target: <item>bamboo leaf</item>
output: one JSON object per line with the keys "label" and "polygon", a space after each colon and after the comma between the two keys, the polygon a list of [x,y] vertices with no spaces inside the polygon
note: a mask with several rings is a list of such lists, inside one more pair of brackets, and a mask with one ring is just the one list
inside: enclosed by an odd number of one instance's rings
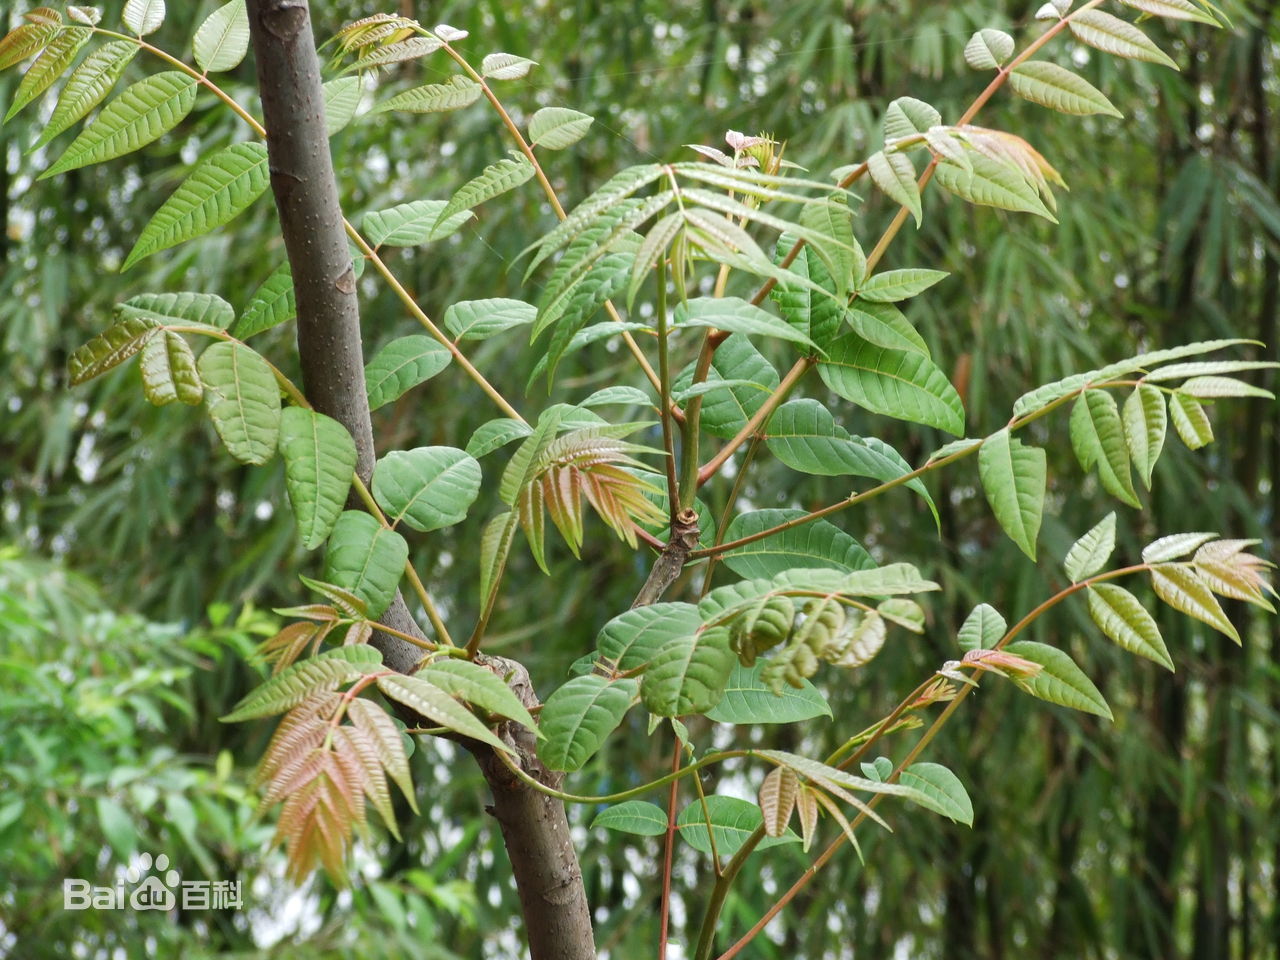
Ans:
{"label": "bamboo leaf", "polygon": [[197,30],[193,42],[194,57],[198,66],[206,73],[228,71],[239,65],[247,53],[250,39],[249,23],[245,0],[232,0],[211,13]]}
{"label": "bamboo leaf", "polygon": [[539,720],[545,739],[538,744],[538,756],[550,769],[571,772],[578,770],[598,751],[608,737],[617,727],[632,704],[638,685],[634,679],[613,680],[596,674],[587,674],[571,679],[551,694],[543,706]]}
{"label": "bamboo leaf", "polygon": [[406,451],[395,451],[387,454],[378,461],[372,480],[372,493],[393,525],[402,521],[411,528],[423,532],[444,528],[460,522],[479,493],[481,478],[480,466],[476,460],[458,449],[445,446],[428,446]]}
{"label": "bamboo leaf", "polygon": [[184,338],[167,330],[147,340],[141,351],[140,366],[145,396],[151,404],[162,405],[177,401],[190,405],[198,405],[203,397],[203,387],[199,377],[194,354]]}
{"label": "bamboo leaf", "polygon": [[461,76],[455,76],[442,83],[423,85],[401,93],[378,104],[371,110],[373,114],[391,111],[421,114],[452,111],[471,105],[479,99],[483,88],[471,79]]}
{"label": "bamboo leaf", "polygon": [[1036,553],[1036,541],[1041,524],[1047,482],[1046,455],[1043,449],[1027,446],[1011,436],[1007,428],[988,438],[979,451],[979,474],[984,491],[998,522],[1014,542],[1034,561]]}
{"label": "bamboo leaf", "polygon": [[324,580],[351,592],[365,604],[368,619],[376,619],[383,614],[393,599],[408,558],[408,545],[400,534],[383,527],[368,513],[348,510],[341,513],[330,534],[324,566]]}
{"label": "bamboo leaf", "polygon": [[445,691],[419,676],[390,675],[380,677],[377,682],[379,690],[387,697],[406,706],[427,719],[465,737],[484,742],[495,749],[509,754],[513,752],[509,746],[495,735],[486,725]]}
{"label": "bamboo leaf", "polygon": [[33,146],[42,147],[84,117],[105,98],[140,48],[134,43],[124,40],[115,40],[107,43],[89,53],[70,75],[59,96],[59,100],[48,122]]}
{"label": "bamboo leaf", "polygon": [[382,348],[368,364],[365,369],[366,388],[371,410],[375,410],[397,399],[409,390],[435,376],[449,365],[453,356],[446,347],[427,335],[419,334],[394,339]]}
{"label": "bamboo leaf", "polygon": [[1032,641],[1016,641],[1003,648],[1009,653],[1040,665],[1044,668],[1033,677],[1013,680],[1016,684],[1031,695],[1048,702],[1111,719],[1113,714],[1101,693],[1093,683],[1066,653],[1056,648]]}
{"label": "bamboo leaf", "polygon": [[552,150],[561,150],[573,145],[584,137],[593,122],[593,118],[586,114],[570,109],[558,107],[546,107],[535,112],[528,122],[528,133],[531,146],[539,146]]}
{"label": "bamboo leaf", "polygon": [[330,417],[299,407],[290,407],[281,413],[279,447],[285,464],[286,488],[304,546],[308,551],[325,542],[342,512],[351,484],[357,461],[357,453],[354,441],[345,426]]}
{"label": "bamboo leaf", "polygon": [[209,414],[216,431],[231,455],[242,463],[258,465],[269,461],[276,451],[281,412],[280,391],[270,367],[262,357],[250,348],[240,343],[221,341],[210,346],[201,354],[197,366],[206,390],[205,398]]}
{"label": "bamboo leaf", "polygon": [[1108,561],[1115,548],[1115,537],[1116,515],[1112,512],[1079,539],[1070,549],[1064,561],[1064,570],[1072,582],[1076,583],[1101,571]]}
{"label": "bamboo leaf", "polygon": [[381,655],[370,646],[362,644],[333,649],[301,661],[262,684],[240,701],[230,713],[219,718],[221,722],[228,723],[263,717],[285,712],[316,693],[336,690],[339,686],[356,680],[381,668]]}
{"label": "bamboo leaf", "polygon": [[1242,643],[1239,634],[1228,618],[1208,585],[1190,568],[1177,564],[1158,564],[1150,569],[1153,587],[1158,597],[1175,609],[1203,622],[1229,637],[1238,644]]}
{"label": "bamboo leaf", "polygon": [[819,373],[825,383],[839,395],[873,412],[912,422],[933,426],[958,436],[964,433],[964,410],[962,401],[944,374],[928,359],[918,354],[878,346],[854,334],[847,334],[830,343],[827,359],[819,362]]}
{"label": "bamboo leaf", "polygon": [[157,139],[184,119],[194,106],[196,95],[196,81],[189,76],[177,71],[167,71],[145,78],[127,87],[100,111],[96,118],[85,128],[53,165],[39,176],[42,180],[60,173],[112,159],[135,151]]}
{"label": "bamboo leaf", "polygon": [[1104,94],[1083,78],[1067,69],[1048,61],[1028,60],[1016,66],[1008,77],[1013,91],[1023,98],[1066,114],[1075,115],[1103,114],[1123,119],[1123,114],[1117,110]]}
{"label": "bamboo leaf", "polygon": [[1100,583],[1088,587],[1088,604],[1090,616],[1106,636],[1123,649],[1156,662],[1173,671],[1174,665],[1155,621],[1138,600],[1129,592],[1116,584]]}
{"label": "bamboo leaf", "polygon": [[1068,25],[1075,37],[1085,44],[1119,57],[1156,63],[1178,70],[1177,64],[1162,51],[1136,26],[1113,15],[1097,9],[1082,9],[1072,14],[1068,21]]}
{"label": "bamboo leaf", "polygon": [[200,164],[165,202],[144,228],[121,268],[124,272],[147,256],[208,233],[234,219],[264,193],[270,183],[266,145],[259,143],[238,143],[217,152]]}

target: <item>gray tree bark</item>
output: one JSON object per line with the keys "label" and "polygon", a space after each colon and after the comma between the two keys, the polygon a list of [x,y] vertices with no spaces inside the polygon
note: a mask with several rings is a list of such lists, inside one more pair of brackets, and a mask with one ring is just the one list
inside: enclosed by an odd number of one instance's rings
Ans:
{"label": "gray tree bark", "polygon": [[[294,283],[298,309],[297,339],[306,395],[316,410],[341,422],[353,436],[359,456],[357,471],[367,482],[373,471],[375,452],[365,382],[356,287],[325,125],[320,69],[306,0],[248,0],[251,33],[268,144],[271,181]],[[563,804],[523,784],[486,746],[468,743],[493,791],[492,813],[499,823],[512,864],[532,960],[591,960],[596,954],[586,895]],[[402,639],[378,632],[374,641],[388,667],[409,673],[420,658],[418,648]],[[530,734],[509,723],[502,735],[515,746],[524,769],[542,782],[554,785],[559,780],[537,762]],[[499,675],[513,675],[512,687],[530,707],[538,703],[523,666],[504,660]],[[382,621],[398,629],[422,635],[399,594]]]}

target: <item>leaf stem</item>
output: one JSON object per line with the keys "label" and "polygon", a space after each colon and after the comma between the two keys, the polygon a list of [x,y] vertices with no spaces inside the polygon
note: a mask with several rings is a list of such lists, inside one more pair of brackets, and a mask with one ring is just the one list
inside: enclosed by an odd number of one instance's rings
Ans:
{"label": "leaf stem", "polygon": [[[665,960],[667,951],[673,860],[676,825],[676,807],[678,796],[679,780],[672,780],[668,796],[667,811],[667,824],[665,837],[660,908],[660,928],[658,960]],[[672,764],[672,774],[679,772],[682,758],[682,745],[677,735],[674,741]]]}
{"label": "leaf stem", "polygon": [[590,805],[609,804],[628,800],[674,782],[709,765],[737,757],[754,757],[755,751],[751,749],[734,749],[711,753],[696,761],[656,780],[618,793],[598,796],[587,796],[572,794],[549,787],[527,773],[507,757],[500,758],[518,778],[537,791],[567,803]]}

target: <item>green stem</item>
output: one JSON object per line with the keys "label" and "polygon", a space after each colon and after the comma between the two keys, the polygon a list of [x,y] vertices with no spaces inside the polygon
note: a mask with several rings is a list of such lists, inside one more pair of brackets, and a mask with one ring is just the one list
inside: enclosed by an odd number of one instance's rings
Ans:
{"label": "green stem", "polygon": [[[666,458],[667,490],[670,522],[674,526],[678,512],[683,506],[680,486],[678,482],[672,420],[670,413],[671,403],[671,377],[669,355],[666,277],[665,263],[660,261],[657,268],[657,286],[656,319],[658,346],[660,407],[663,442]],[[685,430],[694,418],[691,412],[685,423]],[[683,453],[688,456],[687,448]]]}
{"label": "green stem", "polygon": [[501,760],[518,778],[537,791],[567,803],[594,805],[615,803],[631,799],[680,779],[709,765],[737,757],[753,757],[756,751],[749,749],[735,749],[714,752],[661,778],[631,789],[612,794],[597,796],[586,796],[567,793],[548,786],[525,772],[504,753],[497,753]]}

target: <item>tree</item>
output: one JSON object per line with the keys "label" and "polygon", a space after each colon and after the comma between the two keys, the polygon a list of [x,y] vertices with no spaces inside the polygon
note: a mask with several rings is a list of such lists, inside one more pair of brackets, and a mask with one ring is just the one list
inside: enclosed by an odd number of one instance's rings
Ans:
{"label": "tree", "polygon": [[[713,162],[641,166],[621,172],[566,217],[534,149],[570,146],[592,121],[563,107],[535,113],[524,137],[486,81],[524,74],[528,61],[496,53],[476,70],[450,45],[457,33],[390,16],[358,22],[338,33],[337,48],[364,69],[444,51],[467,76],[384,99],[379,109],[438,109],[486,96],[510,129],[523,158],[497,162],[447,201],[418,201],[365,216],[360,233],[343,222],[324,137],[360,85],[321,82],[304,5],[228,3],[197,32],[196,63],[207,72],[236,64],[253,32],[268,147],[237,143],[205,160],[143,231],[127,265],[227,220],[265,191],[268,165],[290,263],[303,391],[242,343],[274,305],[288,303],[288,275],[279,273],[232,329],[224,303],[207,295],[146,294],[122,305],[120,323],[71,358],[73,378],[86,379],[139,352],[150,397],[207,403],[223,443],[243,463],[264,463],[280,445],[298,524],[309,547],[329,539],[323,582],[308,582],[331,602],[295,611],[302,619],[264,646],[280,673],[231,714],[240,719],[291,710],[263,764],[269,799],[287,799],[280,827],[300,876],[318,860],[340,875],[343,845],[363,819],[364,795],[386,816],[386,776],[401,783],[406,770],[398,736],[359,693],[375,685],[418,727],[441,728],[474,750],[490,783],[515,872],[534,956],[594,955],[585,895],[568,837],[557,770],[576,770],[638,697],[654,717],[670,719],[678,744],[672,788],[665,829],[668,852],[677,833],[718,858],[744,837],[715,886],[698,953],[711,955],[719,908],[744,861],[765,839],[782,840],[794,805],[808,840],[820,805],[847,829],[819,861],[823,864],[885,796],[902,796],[959,820],[972,817],[965,790],[945,768],[913,762],[983,672],[1007,676],[1040,698],[1109,716],[1103,696],[1063,651],[1014,638],[1043,611],[1084,590],[1101,629],[1121,646],[1168,663],[1158,629],[1133,596],[1110,581],[1122,573],[1149,572],[1159,597],[1238,639],[1210,590],[1266,607],[1259,565],[1240,543],[1195,535],[1157,540],[1133,567],[1103,572],[1115,541],[1115,517],[1103,519],[1067,555],[1070,582],[1008,631],[996,610],[980,604],[959,632],[965,659],[947,664],[824,765],[789,752],[753,752],[774,765],[756,814],[725,800],[700,799],[677,819],[673,791],[681,776],[745,753],[716,750],[682,766],[688,732],[678,718],[707,713],[749,724],[777,711],[784,683],[822,700],[807,682],[821,660],[858,668],[880,649],[888,624],[919,631],[925,613],[910,596],[937,588],[908,564],[881,565],[825,518],[902,486],[933,502],[921,478],[976,453],[982,483],[1000,526],[1034,560],[1046,489],[1045,455],[1012,434],[1071,401],[1071,438],[1080,462],[1121,502],[1137,503],[1131,463],[1148,486],[1164,439],[1166,392],[1175,428],[1191,447],[1209,439],[1201,400],[1257,391],[1225,374],[1267,366],[1255,361],[1186,361],[1234,343],[1223,341],[1149,353],[1043,387],[1019,399],[1008,426],[981,440],[957,441],[914,470],[883,440],[852,438],[816,400],[787,400],[789,391],[814,368],[831,391],[873,412],[961,435],[964,403],[895,306],[942,279],[938,270],[874,270],[932,177],[961,199],[1052,217],[1056,171],[1020,138],[968,125],[1006,79],[1023,97],[1072,113],[1114,113],[1109,100],[1080,77],[1030,56],[1065,29],[1101,50],[1158,61],[1164,56],[1135,28],[1090,5],[1052,14],[1053,25],[1016,58],[1008,34],[979,32],[965,55],[997,76],[957,125],[946,126],[927,103],[903,97],[885,115],[885,149],[837,173],[838,185],[791,175],[771,138],[730,136],[731,153],[702,149]],[[583,500],[632,547],[642,540],[659,552],[635,606],[604,626],[598,658],[549,698],[537,723],[545,740],[534,750],[531,689],[520,667],[480,651],[518,526],[545,571],[547,513],[575,555],[584,547]],[[644,425],[604,423],[587,405],[552,407],[531,425],[466,358],[459,344],[526,323],[549,335],[547,370],[602,329],[584,326],[609,297],[636,296],[652,271],[657,367],[649,366],[627,323],[620,329],[657,396],[617,388],[590,402],[653,404],[661,416],[661,451],[625,440]],[[477,205],[536,176],[565,223],[534,243],[534,266],[565,247],[536,310],[521,302],[471,301],[445,315],[446,337],[396,281],[379,249],[447,233]],[[481,605],[470,641],[454,645],[435,602],[407,567],[434,639],[427,641],[396,591],[409,551],[396,526],[428,532],[460,521],[480,492],[479,456],[524,436],[497,489],[507,506],[479,537]],[[467,448],[422,447],[375,457],[369,408],[438,372],[452,359],[506,415],[480,429]],[[760,449],[801,473],[868,477],[879,485],[811,512],[756,511],[711,522],[694,495],[733,462],[737,484]],[[129,87],[52,166],[55,172],[111,155],[113,137],[145,141],[182,119],[203,80],[190,68]],[[355,277],[345,234],[434,337],[395,340],[365,368],[357,323]],[[51,72],[41,59],[67,67],[86,34],[41,8],[5,42],[13,52],[40,53],[30,89]],[[845,189],[865,177],[904,206],[870,254],[864,254],[848,218]],[[898,764],[866,761],[861,778],[842,771],[939,701],[949,704]],[[700,603],[657,603],[694,560],[706,560]],[[800,357],[781,378],[748,336],[799,345]],[[683,377],[672,367],[668,340],[704,331]],[[690,297],[703,262],[715,267],[714,297]],[[125,22],[141,34],[158,5],[128,5]],[[767,257],[746,226],[781,233],[777,256]],[[345,645],[290,665],[309,646],[315,648],[343,626]],[[610,817],[639,830],[651,808],[630,805]],[[182,334],[206,334],[220,340],[196,361]],[[710,569],[721,563],[747,580],[714,588]],[[722,295],[751,276],[761,282],[751,299]],[[728,441],[703,463],[698,446],[714,437]],[[923,151],[927,167],[917,187],[910,151]],[[750,702],[720,708],[727,684]],[[1122,414],[1108,390],[1133,388]],[[1188,7],[1182,15],[1212,21],[1211,8]],[[799,205],[798,217],[772,213],[777,203]],[[481,720],[506,717],[501,729],[501,740]],[[295,405],[280,412],[281,388]],[[772,293],[779,314],[761,309]]]}

